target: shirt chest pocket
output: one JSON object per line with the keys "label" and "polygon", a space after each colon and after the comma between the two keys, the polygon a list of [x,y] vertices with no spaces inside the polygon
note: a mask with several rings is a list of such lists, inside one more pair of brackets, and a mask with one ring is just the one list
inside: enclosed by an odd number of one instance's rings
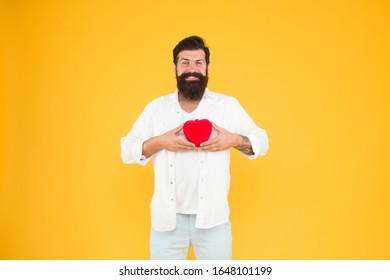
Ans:
{"label": "shirt chest pocket", "polygon": [[157,136],[162,134],[165,133],[165,123],[163,122],[157,122],[159,123],[155,124],[153,132],[153,136]]}
{"label": "shirt chest pocket", "polygon": [[154,126],[153,135],[156,136],[161,135],[175,128],[179,125],[178,122],[177,123],[175,119],[171,120],[158,120],[156,121]]}
{"label": "shirt chest pocket", "polygon": [[212,122],[216,124],[216,125],[225,129],[231,132],[234,132],[235,128],[234,125],[231,121],[224,119],[217,118],[219,119],[214,119]]}

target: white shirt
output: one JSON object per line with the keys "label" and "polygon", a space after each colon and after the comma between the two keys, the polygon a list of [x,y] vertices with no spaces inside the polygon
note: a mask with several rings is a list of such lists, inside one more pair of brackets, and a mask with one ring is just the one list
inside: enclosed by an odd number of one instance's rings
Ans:
{"label": "white shirt", "polygon": [[[187,214],[197,214],[197,209],[199,193],[199,152],[194,150],[185,152],[175,153],[175,159],[176,163],[175,174],[176,200],[176,213]],[[184,123],[189,120],[194,120],[197,109],[189,113],[181,109],[181,116],[180,123]],[[217,136],[218,132],[213,127],[210,138],[213,138]],[[182,129],[177,135],[178,138],[186,139]]]}
{"label": "white shirt", "polygon": [[[199,159],[199,155],[198,151],[191,150],[193,151],[179,152],[175,153],[175,173],[176,213],[187,214],[196,214],[199,194],[199,164],[198,166]],[[194,117],[196,110],[190,113],[188,113],[181,109],[180,123],[185,123],[186,121],[195,119]],[[184,139],[187,139],[184,135],[183,130],[178,133],[177,137]]]}
{"label": "white shirt", "polygon": [[[176,225],[176,159],[175,152],[170,152],[166,150],[161,150],[148,158],[142,157],[142,146],[144,141],[173,129],[181,124],[181,109],[178,99],[178,91],[171,94],[157,98],[148,104],[126,137],[121,138],[121,156],[123,161],[128,164],[135,163],[146,165],[149,160],[153,159],[155,176],[154,191],[151,203],[151,212],[152,226],[155,230],[166,231],[175,229]],[[211,152],[197,151],[198,180],[197,215],[196,228],[209,228],[228,222],[230,212],[227,198],[230,185],[230,149],[219,152]],[[207,88],[194,114],[195,119],[207,119],[231,132],[246,136],[250,139],[254,155],[250,156],[246,155],[249,159],[253,159],[261,155],[265,155],[269,147],[268,137],[264,129],[259,128],[241,106],[235,98],[210,91]]]}

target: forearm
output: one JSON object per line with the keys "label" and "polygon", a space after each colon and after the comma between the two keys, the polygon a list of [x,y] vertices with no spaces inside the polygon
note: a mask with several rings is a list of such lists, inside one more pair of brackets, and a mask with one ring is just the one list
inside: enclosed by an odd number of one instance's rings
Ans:
{"label": "forearm", "polygon": [[240,135],[238,135],[242,138],[241,143],[240,143],[233,147],[235,148],[241,152],[247,155],[254,155],[254,154],[251,143],[250,139],[246,136]]}
{"label": "forearm", "polygon": [[148,158],[154,154],[158,152],[163,149],[162,140],[161,142],[160,136],[155,136],[157,137],[153,137],[143,143],[142,150],[142,155]]}

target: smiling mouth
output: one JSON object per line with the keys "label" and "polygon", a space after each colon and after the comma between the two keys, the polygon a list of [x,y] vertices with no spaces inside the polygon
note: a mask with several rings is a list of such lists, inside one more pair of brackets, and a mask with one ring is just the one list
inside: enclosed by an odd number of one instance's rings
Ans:
{"label": "smiling mouth", "polygon": [[197,81],[200,79],[198,77],[192,76],[188,76],[190,77],[186,77],[185,80],[188,81]]}

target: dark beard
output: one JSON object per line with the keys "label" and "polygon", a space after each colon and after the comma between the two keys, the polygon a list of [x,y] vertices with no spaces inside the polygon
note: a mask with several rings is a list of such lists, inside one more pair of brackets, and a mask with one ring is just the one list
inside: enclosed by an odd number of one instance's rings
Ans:
{"label": "dark beard", "polygon": [[[208,75],[204,76],[202,74],[196,73],[185,73],[180,76],[176,76],[177,82],[177,87],[179,91],[183,96],[184,97],[189,100],[196,101],[201,99],[204,93],[207,86],[208,80]],[[200,80],[194,81],[186,81],[185,79],[189,77],[193,76],[198,78]]]}

